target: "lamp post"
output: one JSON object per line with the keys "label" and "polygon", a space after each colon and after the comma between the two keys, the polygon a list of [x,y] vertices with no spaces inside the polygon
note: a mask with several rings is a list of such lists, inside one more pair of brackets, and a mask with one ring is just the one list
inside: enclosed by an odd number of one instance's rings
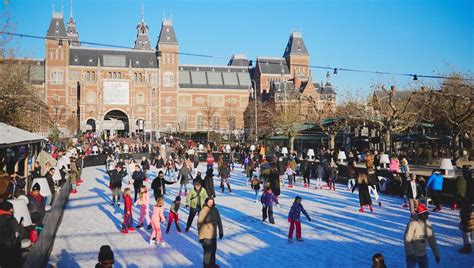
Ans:
{"label": "lamp post", "polygon": [[[251,85],[250,85],[253,89],[254,100],[255,104],[254,111],[255,109],[255,142],[258,143],[258,126],[257,103],[257,94],[256,81],[253,79],[251,79]],[[248,90],[252,92],[252,90],[250,89]]]}

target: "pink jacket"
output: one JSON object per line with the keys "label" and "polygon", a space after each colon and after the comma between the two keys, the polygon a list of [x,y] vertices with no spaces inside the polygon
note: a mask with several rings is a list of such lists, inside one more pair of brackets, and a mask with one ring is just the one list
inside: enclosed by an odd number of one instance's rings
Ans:
{"label": "pink jacket", "polygon": [[400,170],[400,163],[398,159],[396,158],[392,158],[389,165],[389,170],[392,172],[399,172]]}
{"label": "pink jacket", "polygon": [[159,224],[160,220],[161,222],[165,222],[166,219],[164,215],[164,206],[159,207],[155,206],[154,205],[153,210],[152,221]]}
{"label": "pink jacket", "polygon": [[143,206],[148,207],[150,203],[150,193],[147,191],[144,195],[144,196],[143,200],[139,199],[137,199],[137,200],[134,204],[134,205],[138,205],[141,200],[141,204],[139,205]]}

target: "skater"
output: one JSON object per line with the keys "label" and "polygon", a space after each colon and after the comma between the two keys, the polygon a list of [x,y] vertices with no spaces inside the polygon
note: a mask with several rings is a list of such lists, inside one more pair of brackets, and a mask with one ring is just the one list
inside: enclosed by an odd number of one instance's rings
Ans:
{"label": "skater", "polygon": [[472,251],[472,243],[471,238],[473,237],[474,229],[474,212],[473,208],[474,200],[474,182],[472,176],[472,172],[469,168],[469,166],[463,166],[463,175],[458,182],[458,191],[460,210],[460,230],[462,233],[463,242],[464,246],[459,250],[460,253],[465,254],[470,254]]}
{"label": "skater", "polygon": [[323,188],[323,186],[322,181],[325,175],[323,164],[320,162],[317,167],[316,174],[316,185],[315,189],[319,189],[322,190]]}
{"label": "skater", "polygon": [[193,179],[192,177],[190,168],[185,164],[183,164],[180,170],[178,175],[178,179],[180,179],[180,186],[178,195],[181,196],[183,187],[184,187],[185,192],[184,193],[185,198],[187,195],[187,184],[189,183],[189,179]]}
{"label": "skater", "polygon": [[428,219],[429,213],[428,208],[422,204],[418,204],[417,211],[418,219],[409,222],[406,228],[404,239],[406,258],[406,264],[408,268],[416,267],[416,263],[421,267],[428,267],[428,261],[426,253],[426,245],[429,243],[435,257],[436,263],[440,263],[440,256],[436,241],[435,235],[431,224]]}
{"label": "skater", "polygon": [[364,206],[369,206],[370,211],[373,212],[372,202],[368,187],[369,187],[368,175],[366,173],[362,173],[358,175],[356,184],[352,189],[352,193],[357,188],[358,188],[359,194],[360,207],[359,211],[364,213]]}
{"label": "skater", "polygon": [[228,163],[223,163],[220,171],[221,181],[220,185],[222,193],[223,192],[224,192],[225,187],[225,183],[227,185],[229,193],[230,192],[232,192],[230,185],[229,179],[230,175],[230,169]]}
{"label": "skater", "polygon": [[132,177],[134,189],[134,202],[138,201],[137,200],[137,196],[140,192],[141,186],[142,186],[144,181],[146,178],[145,174],[141,169],[139,165],[136,165],[135,167],[135,171],[133,172]]}
{"label": "skater", "polygon": [[355,167],[355,162],[353,158],[349,158],[347,169],[348,181],[348,183],[347,188],[349,192],[355,184],[355,172],[356,174]]}
{"label": "skater", "polygon": [[100,250],[98,256],[98,262],[95,267],[96,268],[112,268],[114,265],[114,254],[110,246],[108,245],[104,245],[100,247]]}
{"label": "skater", "polygon": [[209,152],[206,159],[207,165],[207,170],[212,169],[213,169],[214,162],[214,158],[212,154]]}
{"label": "skater", "polygon": [[126,176],[125,172],[121,170],[121,166],[120,165],[116,165],[114,169],[108,172],[110,178],[109,182],[109,186],[112,192],[112,204],[110,205],[114,206],[115,205],[116,197],[118,206],[120,206],[120,200],[122,183],[122,179]]}
{"label": "skater", "polygon": [[173,220],[174,220],[176,228],[178,232],[181,232],[181,229],[179,225],[179,217],[178,213],[180,208],[181,202],[181,198],[180,196],[176,196],[175,200],[172,203],[170,207],[169,218],[167,226],[166,233],[169,233]]}
{"label": "skater", "polygon": [[384,257],[381,253],[377,253],[373,255],[372,260],[372,268],[387,268],[387,266],[385,264]]}
{"label": "skater", "polygon": [[164,215],[164,201],[162,197],[159,197],[156,201],[156,203],[153,209],[152,222],[152,233],[149,241],[150,245],[155,244],[159,244],[160,246],[164,246],[164,242],[162,238],[160,223],[165,223],[166,219]]}
{"label": "skater", "polygon": [[414,219],[415,215],[415,211],[418,206],[420,197],[422,197],[423,194],[422,189],[420,185],[416,180],[416,176],[413,172],[410,176],[410,181],[407,185],[405,191],[405,195],[409,202],[410,214],[411,214],[410,219]]}
{"label": "skater", "polygon": [[337,185],[335,184],[338,177],[338,171],[336,163],[333,161],[331,161],[331,164],[329,170],[329,175],[328,173],[330,185],[329,186],[329,190],[333,190],[334,191],[336,190],[335,186]]}
{"label": "skater", "polygon": [[202,245],[204,253],[203,260],[204,268],[213,268],[220,267],[216,265],[215,255],[217,248],[217,232],[219,235],[219,239],[222,239],[224,234],[223,227],[220,215],[218,210],[215,206],[214,199],[211,197],[205,199],[205,205],[199,215],[198,220],[198,227],[199,241]]}
{"label": "skater", "polygon": [[206,192],[208,196],[215,198],[216,196],[214,186],[213,173],[213,169],[209,169],[206,171],[206,175],[204,179],[204,183],[203,187],[204,187]]}
{"label": "skater", "polygon": [[139,191],[140,191],[139,195],[139,199],[135,201],[134,205],[136,206],[139,205],[140,207],[140,213],[139,222],[137,226],[135,227],[138,229],[142,228],[144,220],[145,218],[148,225],[147,229],[150,230],[152,227],[150,218],[149,213],[150,195],[145,185],[142,185]]}
{"label": "skater", "polygon": [[436,212],[441,211],[441,202],[440,197],[443,187],[443,181],[444,179],[440,171],[436,169],[428,179],[428,180],[426,184],[426,189],[428,190],[429,189],[431,193],[431,196],[433,200],[435,207],[432,212]]}
{"label": "skater", "polygon": [[140,162],[145,178],[146,181],[148,178],[148,172],[150,168],[150,164],[147,158],[145,157],[143,157],[141,163]]}
{"label": "skater", "polygon": [[300,196],[296,196],[293,204],[289,212],[288,217],[288,221],[290,224],[288,239],[289,242],[292,242],[293,236],[293,232],[296,225],[296,237],[297,241],[304,241],[301,237],[301,224],[300,220],[301,216],[301,212],[304,214],[309,221],[312,221],[310,217],[306,211],[301,203],[302,199]]}
{"label": "skater", "polygon": [[255,203],[259,202],[258,201],[258,193],[260,189],[260,181],[256,175],[255,175],[252,180],[251,187],[254,190],[255,194]]}
{"label": "skater", "polygon": [[312,160],[307,159],[304,163],[302,170],[303,170],[304,187],[307,188],[311,187],[310,186],[310,177],[312,172],[313,162]]}
{"label": "skater", "polygon": [[382,206],[382,201],[381,203],[380,197],[377,190],[377,187],[379,183],[379,181],[378,177],[374,171],[370,171],[368,174],[369,188],[369,194],[373,193],[373,195],[376,201],[378,201],[379,206]]}
{"label": "skater", "polygon": [[266,186],[264,192],[261,197],[262,211],[262,222],[265,222],[267,215],[271,224],[275,224],[273,214],[273,203],[279,204],[278,200],[274,194],[269,186]]}
{"label": "skater", "polygon": [[134,232],[135,228],[132,226],[133,222],[132,213],[132,202],[131,195],[130,197],[131,192],[130,188],[125,188],[123,195],[124,203],[124,220],[122,226],[122,231],[121,229],[122,234],[126,234],[130,232]]}
{"label": "skater", "polygon": [[185,232],[188,232],[191,226],[194,219],[195,215],[199,213],[202,207],[204,206],[206,198],[208,198],[208,195],[205,189],[202,188],[200,183],[197,182],[186,199],[186,208],[189,208],[190,210],[186,226]]}
{"label": "skater", "polygon": [[159,171],[158,175],[153,181],[151,185],[152,190],[153,188],[154,198],[155,202],[159,197],[163,197],[166,193],[166,186],[164,185],[170,185],[175,183],[177,182],[170,182],[166,180],[165,180],[163,171]]}
{"label": "skater", "polygon": [[290,164],[287,164],[286,169],[284,174],[287,176],[288,182],[288,188],[293,188],[293,183],[294,177],[296,174],[296,173],[292,168]]}
{"label": "skater", "polygon": [[[278,196],[281,194],[280,183],[280,178],[278,169],[276,165],[274,164],[273,163],[272,168],[270,175],[270,182],[269,180],[270,187],[273,193],[276,197],[278,200]],[[267,184],[268,186],[268,183]]]}
{"label": "skater", "polygon": [[196,176],[193,181],[193,185],[197,182],[199,181],[201,184],[202,185],[204,185],[204,179],[203,181],[201,172],[198,171],[196,174]]}
{"label": "skater", "polygon": [[246,180],[246,184],[247,186],[252,177],[253,173],[255,169],[255,164],[251,157],[250,158],[250,154],[246,159],[247,163],[245,165],[245,170],[247,179]]}

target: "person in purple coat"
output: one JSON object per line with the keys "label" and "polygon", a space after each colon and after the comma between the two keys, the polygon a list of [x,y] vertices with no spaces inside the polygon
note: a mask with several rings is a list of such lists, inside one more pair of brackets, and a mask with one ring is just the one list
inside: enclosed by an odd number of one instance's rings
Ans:
{"label": "person in purple coat", "polygon": [[293,236],[293,232],[296,225],[296,235],[297,241],[304,241],[301,237],[301,224],[300,220],[301,212],[306,216],[309,221],[311,221],[311,219],[301,203],[302,199],[300,196],[296,196],[293,204],[289,212],[288,217],[288,221],[290,224],[288,239],[289,242],[292,242]]}
{"label": "person in purple coat", "polygon": [[279,204],[278,200],[271,190],[270,186],[266,186],[264,192],[261,197],[262,209],[262,222],[263,222],[267,219],[267,215],[268,215],[269,221],[271,224],[275,224],[273,214],[273,203]]}

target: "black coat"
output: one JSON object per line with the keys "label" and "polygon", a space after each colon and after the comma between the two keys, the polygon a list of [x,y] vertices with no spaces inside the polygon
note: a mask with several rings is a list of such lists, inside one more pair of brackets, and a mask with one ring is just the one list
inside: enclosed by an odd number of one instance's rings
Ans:
{"label": "black coat", "polygon": [[132,179],[135,181],[133,183],[135,188],[141,187],[143,184],[144,179],[145,181],[145,175],[143,171],[134,171],[132,175]]}
{"label": "black coat", "polygon": [[270,187],[272,191],[275,195],[275,196],[279,196],[281,194],[280,187],[280,183],[279,176],[278,172],[273,171],[270,175],[269,179],[270,185]]}
{"label": "black coat", "polygon": [[356,183],[351,191],[354,192],[355,188],[358,188],[359,194],[360,207],[367,205],[372,205],[372,202],[371,197],[369,193],[369,189],[368,188],[370,184],[366,184],[364,183],[362,184]]}
{"label": "black coat", "polygon": [[205,188],[207,193],[209,197],[215,197],[214,181],[213,176],[206,176],[204,179],[204,183],[203,187]]}
{"label": "black coat", "polygon": [[47,172],[45,176],[46,179],[51,192],[52,193],[56,192],[55,191],[53,176],[50,172]]}
{"label": "black coat", "polygon": [[149,160],[143,160],[145,161],[141,161],[141,165],[143,170],[148,170],[150,169],[150,165],[148,161]]}
{"label": "black coat", "polygon": [[[414,194],[413,193],[411,185],[411,182],[407,182],[405,186],[405,192],[407,196],[408,199],[413,199]],[[419,199],[423,194],[422,188],[418,182],[416,182],[416,186],[417,198],[415,199]]]}
{"label": "black coat", "polygon": [[114,170],[108,171],[108,173],[110,178],[110,182],[109,182],[112,187],[122,187],[122,180],[126,175],[127,174],[123,171],[117,171],[117,169],[112,169]]}
{"label": "black coat", "polygon": [[35,167],[33,171],[31,171],[32,178],[35,179],[33,178],[38,178],[42,177],[41,171],[41,167],[37,167],[36,169]]}
{"label": "black coat", "polygon": [[153,188],[155,199],[161,197],[166,194],[166,189],[165,185],[168,184],[172,184],[175,182],[170,182],[164,179],[165,178],[160,178],[158,175],[153,181],[151,185],[152,190]]}
{"label": "black coat", "polygon": [[45,214],[46,198],[40,195],[39,196],[35,198],[30,192],[27,197],[28,197],[28,207],[30,214],[37,213],[39,214],[41,219],[43,218]]}
{"label": "black coat", "polygon": [[156,159],[154,165],[155,163],[155,167],[158,169],[160,169],[164,167],[164,162],[163,158],[159,158],[161,159]]}
{"label": "black coat", "polygon": [[13,248],[4,248],[0,247],[0,267],[20,267],[21,259],[20,251],[21,249],[21,240],[24,236],[24,229],[17,221],[13,215],[6,211],[0,210],[0,226],[4,227],[8,230],[9,234],[14,235],[10,241],[14,242]]}

